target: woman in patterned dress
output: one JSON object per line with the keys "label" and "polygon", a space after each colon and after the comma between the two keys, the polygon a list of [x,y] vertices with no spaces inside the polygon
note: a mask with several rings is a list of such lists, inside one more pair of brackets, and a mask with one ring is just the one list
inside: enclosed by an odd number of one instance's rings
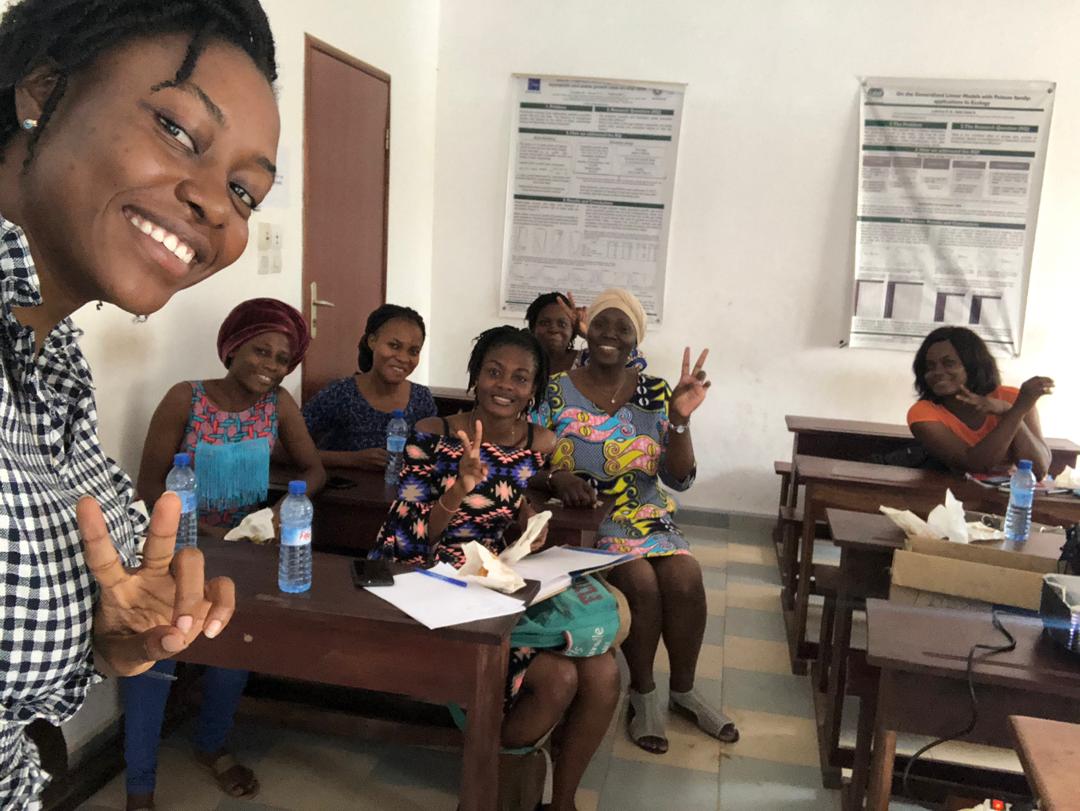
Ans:
{"label": "woman in patterned dress", "polygon": [[587,338],[591,359],[586,366],[551,377],[540,409],[541,423],[553,429],[558,437],[546,483],[567,506],[592,506],[597,492],[616,497],[611,514],[598,530],[597,548],[637,554],[639,558],[612,570],[608,579],[626,595],[633,617],[630,632],[622,647],[630,672],[630,738],[647,752],[666,752],[665,718],[652,671],[661,634],[671,662],[669,709],[689,715],[705,732],[730,743],[739,738],[735,725],[694,690],[695,670],[706,624],[707,608],[701,570],[674,519],[676,504],[661,484],[682,492],[693,484],[696,466],[689,428],[690,417],[703,402],[709,385],[703,368],[707,349],[691,370],[689,347],[684,354],[682,373],[674,392],[665,381],[627,366],[628,357],[646,335],[646,316],[638,300],[627,291],[616,289],[603,292],[589,309]]}
{"label": "woman in patterned dress", "polygon": [[[459,567],[464,561],[461,545],[475,539],[497,554],[507,546],[506,531],[516,521],[521,527],[533,511],[523,494],[529,482],[540,470],[554,445],[554,434],[527,421],[526,413],[535,406],[547,378],[545,354],[532,334],[506,325],[486,331],[478,338],[469,362],[469,388],[475,390],[475,407],[471,413],[420,421],[406,449],[399,494],[378,537],[372,556],[424,564],[436,559]],[[618,673],[613,654],[573,659],[550,652],[519,648],[511,650],[501,744],[511,748],[534,745],[563,719],[554,764],[553,809],[573,809],[577,786],[609,723],[619,695]]]}
{"label": "woman in patterned dress", "polygon": [[158,312],[176,292],[201,282],[238,260],[248,240],[248,218],[272,187],[280,121],[273,87],[277,75],[271,29],[257,0],[231,0],[18,0],[6,3],[0,26],[0,583],[0,808],[38,808],[47,777],[25,730],[36,718],[60,725],[81,707],[89,688],[107,674],[132,675],[180,652],[199,636],[216,637],[230,620],[235,604],[228,578],[205,580],[199,550],[173,551],[180,504],[174,495],[159,499],[139,564],[137,541],[148,525],[132,506],[132,482],[101,447],[94,382],[70,316],[89,301],[102,300],[136,316]]}
{"label": "woman in patterned dress", "polygon": [[[296,403],[280,382],[301,362],[310,340],[304,318],[292,307],[275,299],[259,298],[243,302],[228,314],[218,333],[217,349],[227,372],[225,378],[177,383],[166,395],[151,418],[138,479],[138,493],[151,505],[164,493],[164,482],[175,452],[191,453],[198,482],[200,533],[221,537],[266,502],[271,454],[280,439],[313,494],[320,489],[326,476]],[[121,680],[125,715],[125,750],[128,810],[153,807],[158,743],[175,660],[159,661],[150,672]],[[208,666],[204,678],[204,700],[195,740],[196,758],[211,770],[221,789],[233,797],[254,798],[260,786],[252,770],[236,762],[224,747],[249,672]]]}
{"label": "woman in patterned dress", "polygon": [[370,314],[358,346],[358,373],[331,382],[303,406],[303,414],[310,433],[319,449],[323,464],[328,467],[352,467],[370,470],[384,470],[387,464],[386,433],[393,410],[401,410],[410,428],[420,420],[437,414],[433,398],[428,387],[407,380],[418,364],[426,333],[423,319],[414,309],[385,303]]}

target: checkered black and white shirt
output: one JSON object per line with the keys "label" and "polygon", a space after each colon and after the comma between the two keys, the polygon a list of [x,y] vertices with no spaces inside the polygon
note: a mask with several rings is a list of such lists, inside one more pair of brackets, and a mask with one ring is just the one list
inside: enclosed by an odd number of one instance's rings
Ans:
{"label": "checkered black and white shirt", "polygon": [[89,686],[102,678],[92,667],[91,628],[96,586],[84,562],[74,508],[80,495],[92,494],[102,505],[113,541],[128,565],[135,562],[135,539],[145,531],[145,519],[131,507],[134,492],[130,480],[100,448],[94,392],[89,367],[76,342],[80,333],[67,318],[53,329],[36,356],[34,333],[16,320],[11,308],[41,305],[38,280],[22,229],[0,217],[0,460],[0,808],[34,808],[48,778],[40,768],[36,751],[24,734],[24,726],[39,716],[57,723],[72,716],[82,704]]}

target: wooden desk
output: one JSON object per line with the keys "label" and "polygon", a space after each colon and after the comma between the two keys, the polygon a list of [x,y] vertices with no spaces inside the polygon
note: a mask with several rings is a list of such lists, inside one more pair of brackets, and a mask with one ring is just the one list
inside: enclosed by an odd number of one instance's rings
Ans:
{"label": "wooden desk", "polygon": [[474,398],[464,389],[453,387],[429,386],[436,406],[438,415],[446,417],[471,409],[474,403]]}
{"label": "wooden desk", "polygon": [[498,755],[504,685],[507,669],[510,633],[520,614],[430,631],[371,593],[353,588],[348,559],[316,552],[313,557],[313,588],[304,595],[285,595],[277,587],[278,548],[200,540],[200,548],[205,556],[207,576],[229,575],[236,584],[236,614],[217,640],[200,639],[176,658],[191,663],[252,670],[276,676],[397,694],[436,704],[455,702],[469,709],[465,733],[460,808],[495,810],[498,791]]}
{"label": "wooden desk", "polygon": [[[853,750],[842,750],[839,745],[844,701],[852,669],[860,682],[865,676],[865,661],[852,661],[851,639],[853,612],[862,607],[867,598],[888,596],[889,574],[893,551],[904,546],[904,533],[883,515],[828,508],[826,515],[834,543],[841,551],[839,570],[837,574],[834,616],[830,636],[825,628],[819,645],[814,695],[816,704],[822,705],[817,711],[819,754],[824,786],[838,789],[841,784],[841,768],[852,766]],[[857,695],[865,691],[856,688]]]}
{"label": "wooden desk", "polygon": [[[866,798],[869,810],[886,811],[891,792],[897,732],[940,737],[964,728],[970,719],[966,663],[968,651],[974,643],[1001,644],[1006,640],[992,625],[989,613],[921,608],[872,599],[867,601],[868,662],[881,670],[875,702],[863,701],[859,713],[873,712],[872,724],[859,723],[859,728],[873,728],[872,759],[870,739],[862,734],[857,743],[849,806],[860,809],[868,775],[871,782]],[[1020,714],[1075,723],[1080,720],[1080,659],[1059,648],[1043,636],[1041,619],[1004,614],[1000,619],[1018,643],[1015,650],[975,661],[972,678],[978,703],[978,721],[966,741],[1003,746],[1011,739],[1007,716]]]}
{"label": "wooden desk", "polygon": [[[778,565],[783,579],[792,580],[796,577],[793,567],[797,546],[796,531],[792,522],[797,519],[798,489],[803,482],[795,463],[797,457],[803,455],[866,462],[912,445],[916,441],[906,425],[898,424],[790,415],[786,415],[785,422],[793,436],[790,474],[781,475],[781,487],[776,534]],[[1050,471],[1056,474],[1067,465],[1075,467],[1080,445],[1067,439],[1047,438],[1052,457]],[[792,609],[791,594],[785,591],[785,606]]]}
{"label": "wooden desk", "polygon": [[[969,509],[1003,516],[1009,495],[995,488],[988,488],[953,474],[800,455],[794,459],[799,478],[805,485],[802,532],[797,549],[797,567],[794,555],[787,565],[788,573],[784,583],[784,600],[793,602],[795,608],[784,611],[793,672],[802,673],[806,671],[806,660],[816,657],[818,647],[805,639],[809,599],[813,586],[813,547],[816,523],[825,519],[825,508],[830,507],[876,513],[881,505],[910,510],[925,517],[934,506],[943,502],[947,488]],[[1070,495],[1052,496],[1036,496],[1033,508],[1033,519],[1049,525],[1069,525],[1080,522],[1080,499]]]}
{"label": "wooden desk", "polygon": [[1015,747],[1030,785],[1044,811],[1075,811],[1080,808],[1080,769],[1076,768],[1080,760],[1080,725],[1029,717],[1010,716],[1009,721],[1016,743]]}
{"label": "wooden desk", "polygon": [[[385,484],[382,472],[365,471],[353,468],[327,468],[327,478],[338,477],[356,482],[355,486],[342,489],[326,488],[314,498],[313,544],[316,550],[354,555],[370,550],[396,496],[396,489]],[[547,504],[549,494],[529,489],[527,496],[536,511],[551,510],[553,514],[549,526],[548,545],[564,545],[591,546],[599,528],[614,502],[614,497],[603,497],[598,508],[572,508]],[[291,471],[274,465],[271,469],[270,484],[272,493],[285,493]]]}
{"label": "wooden desk", "polygon": [[[916,442],[907,425],[899,424],[789,415],[785,415],[787,429],[793,433],[793,456],[801,454],[868,462],[875,455],[884,455],[903,448]],[[1071,440],[1059,438],[1046,438],[1052,456],[1050,471],[1056,474],[1067,465],[1075,467],[1080,446]]]}

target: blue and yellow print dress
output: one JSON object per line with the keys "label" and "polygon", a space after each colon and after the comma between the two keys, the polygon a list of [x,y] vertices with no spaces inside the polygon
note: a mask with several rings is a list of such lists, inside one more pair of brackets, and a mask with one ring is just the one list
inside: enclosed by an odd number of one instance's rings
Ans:
{"label": "blue and yellow print dress", "polygon": [[635,394],[611,416],[581,393],[566,372],[551,376],[540,411],[540,423],[556,432],[557,442],[550,464],[552,471],[569,470],[589,481],[600,494],[616,496],[612,512],[598,530],[597,548],[650,557],[689,553],[689,545],[673,520],[678,505],[662,486],[683,492],[693,484],[694,470],[682,481],[674,479],[664,468],[663,457],[668,439],[670,388],[664,380],[639,372]]}

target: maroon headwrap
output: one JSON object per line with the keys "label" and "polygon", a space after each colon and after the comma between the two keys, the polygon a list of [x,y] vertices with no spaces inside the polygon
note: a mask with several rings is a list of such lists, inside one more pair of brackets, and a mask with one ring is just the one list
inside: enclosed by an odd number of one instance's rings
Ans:
{"label": "maroon headwrap", "polygon": [[289,338],[293,354],[288,370],[291,373],[302,360],[310,343],[310,334],[301,313],[291,306],[279,300],[270,298],[254,298],[246,301],[236,306],[225,319],[220,328],[217,339],[218,356],[223,363],[242,345],[256,336],[269,332],[282,333]]}

